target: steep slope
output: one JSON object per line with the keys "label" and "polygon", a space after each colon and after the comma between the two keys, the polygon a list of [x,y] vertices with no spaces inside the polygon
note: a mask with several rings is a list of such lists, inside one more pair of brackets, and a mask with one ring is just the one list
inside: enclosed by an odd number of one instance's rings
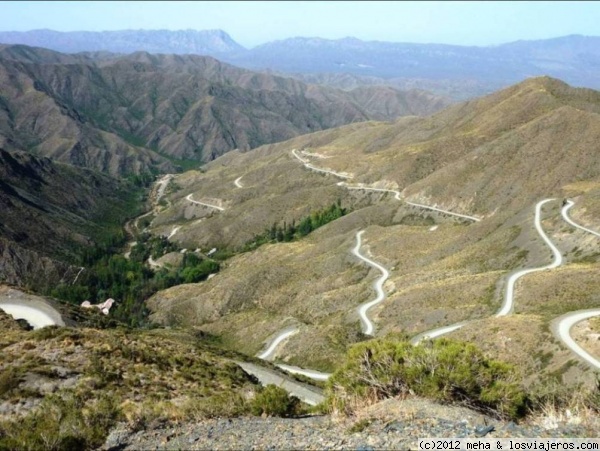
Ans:
{"label": "steep slope", "polygon": [[[570,354],[549,334],[549,321],[575,306],[580,309],[594,306],[597,282],[590,272],[597,270],[600,244],[566,228],[560,217],[560,200],[567,196],[588,211],[584,225],[599,221],[592,213],[600,197],[600,174],[596,144],[600,138],[599,92],[572,88],[557,80],[537,77],[484,98],[451,107],[429,118],[403,118],[393,123],[361,123],[295,138],[285,143],[265,146],[248,153],[231,153],[206,166],[204,173],[192,172],[176,177],[174,183],[182,189],[170,196],[172,205],[151,222],[150,230],[167,236],[174,226],[180,227],[171,239],[187,249],[248,249],[244,244],[276,223],[298,221],[338,199],[352,212],[296,241],[261,246],[226,261],[223,270],[205,283],[177,286],[154,295],[149,304],[156,320],[199,326],[221,337],[231,346],[254,354],[286,327],[299,329],[276,352],[279,359],[300,366],[331,371],[349,343],[360,339],[359,306],[375,298],[371,286],[381,275],[351,255],[358,231],[365,229],[361,253],[391,272],[383,287],[387,298],[368,312],[378,334],[401,332],[412,336],[435,328],[468,322],[458,333],[471,340],[485,342],[488,351],[526,367],[530,373],[563,373],[570,382],[587,379],[585,366],[569,363]],[[564,264],[585,289],[565,288],[548,307],[522,288],[532,281],[561,285],[561,269],[526,276],[517,284],[514,316],[492,318],[503,303],[506,280],[513,270],[547,265],[551,256],[534,225],[535,205],[544,198],[554,198],[541,211],[541,226],[565,255]],[[481,219],[479,222],[436,210],[432,207]],[[189,199],[221,207],[222,211],[193,203]],[[571,294],[577,302],[563,302]],[[579,265],[582,258],[591,266]]]}
{"label": "steep slope", "polygon": [[232,149],[247,150],[266,143],[282,141],[297,135],[373,118],[389,120],[403,115],[426,114],[447,105],[447,101],[425,93],[403,93],[387,88],[372,88],[353,93],[302,83],[296,80],[254,73],[221,63],[211,58],[188,55],[153,55],[142,53],[94,60],[87,56],[67,56],[21,46],[17,48],[6,47],[0,53],[0,85],[4,88],[0,101],[0,143],[7,149],[20,148],[76,165],[90,167],[114,174],[139,173],[155,168],[164,171],[174,171],[174,166],[166,159],[208,161]]}
{"label": "steep slope", "polygon": [[[95,169],[112,174],[121,174],[145,172],[153,168],[159,168],[163,170],[173,170],[173,166],[164,158],[151,151],[129,143],[121,137],[113,132],[101,129],[91,122],[82,112],[78,111],[70,100],[77,95],[93,98],[95,93],[84,80],[89,74],[91,67],[86,65],[72,66],[57,64],[28,64],[0,58],[0,84],[2,91],[0,98],[0,146],[7,150],[27,150],[42,156],[47,156],[62,162]],[[68,86],[69,92],[65,99],[62,94],[54,92],[52,84],[57,83]],[[109,104],[114,97],[107,92],[107,100],[100,97],[95,102]],[[78,67],[73,75],[68,74],[73,67]],[[50,86],[44,80],[49,78]]]}
{"label": "steep slope", "polygon": [[[3,350],[0,363],[3,379],[3,388],[0,398],[2,417],[0,421],[0,447],[7,449],[31,448],[35,449],[51,447],[62,449],[74,446],[78,449],[99,449],[112,428],[124,420],[130,427],[140,430],[155,424],[189,418],[197,421],[212,416],[236,416],[249,413],[249,401],[260,389],[256,381],[230,360],[236,356],[217,350],[202,337],[181,331],[155,330],[138,331],[121,328],[105,329],[53,327],[32,331],[17,330],[13,325],[12,329],[3,328],[1,342]],[[10,320],[0,310],[0,322],[10,324]]]}
{"label": "steep slope", "polygon": [[77,254],[79,247],[91,244],[106,234],[106,227],[117,226],[127,217],[138,200],[132,186],[121,181],[91,171],[53,162],[46,158],[38,158],[22,152],[9,153],[0,148],[0,280],[19,285],[29,284],[41,288],[62,279],[73,280],[77,271],[64,262],[71,262]]}

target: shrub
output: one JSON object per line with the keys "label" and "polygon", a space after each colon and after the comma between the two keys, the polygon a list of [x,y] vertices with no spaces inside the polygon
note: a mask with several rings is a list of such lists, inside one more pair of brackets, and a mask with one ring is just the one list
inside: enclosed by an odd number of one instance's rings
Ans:
{"label": "shrub", "polygon": [[212,418],[223,417],[227,418],[236,417],[248,414],[249,408],[248,404],[242,395],[229,393],[224,393],[207,397],[200,397],[190,400],[184,407],[184,412],[187,419],[199,420],[207,418]]}
{"label": "shrub", "polygon": [[251,412],[255,415],[262,415],[288,417],[299,414],[301,410],[300,400],[294,396],[290,396],[283,388],[270,384],[259,391],[251,403]]}
{"label": "shrub", "polygon": [[386,338],[357,344],[349,350],[345,364],[336,371],[328,383],[328,404],[331,409],[337,408],[348,413],[353,410],[353,403],[363,403],[400,395],[414,394],[442,402],[456,402],[501,417],[516,418],[525,414],[526,396],[517,381],[517,374],[512,366],[498,361],[487,359],[477,347],[472,344],[440,339],[413,346],[409,342]]}
{"label": "shrub", "polygon": [[95,449],[103,445],[110,428],[121,419],[121,413],[113,399],[107,396],[103,396],[98,399],[85,402],[82,398],[72,395],[61,397],[54,394],[44,399],[41,406],[32,413],[21,419],[13,421],[0,423],[0,449],[27,449],[72,450]]}
{"label": "shrub", "polygon": [[15,388],[19,386],[20,382],[20,375],[19,371],[14,368],[8,367],[0,372],[0,398],[11,391]]}

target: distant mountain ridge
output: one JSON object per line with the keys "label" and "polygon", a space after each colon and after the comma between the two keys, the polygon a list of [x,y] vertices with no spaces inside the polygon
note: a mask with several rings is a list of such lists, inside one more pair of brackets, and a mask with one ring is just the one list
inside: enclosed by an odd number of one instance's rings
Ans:
{"label": "distant mountain ridge", "polygon": [[600,37],[590,37],[574,35],[552,39],[532,41],[519,41],[496,46],[480,47],[437,44],[420,44],[371,41],[367,42],[356,39],[329,40],[318,38],[293,38],[267,43],[240,54],[233,55],[225,60],[241,66],[255,69],[266,68],[279,71],[305,74],[318,73],[350,74],[363,77],[398,78],[411,80],[418,79],[453,82],[457,81],[482,84],[484,88],[471,94],[479,95],[534,76],[549,75],[576,85],[594,88],[600,88]]}
{"label": "distant mountain ridge", "polygon": [[91,51],[107,51],[117,53],[130,53],[142,50],[154,53],[170,53],[181,54],[186,53],[216,55],[246,50],[222,30],[179,30],[175,31],[167,30],[128,30],[92,32],[88,31],[60,32],[46,29],[21,32],[0,32],[0,42],[7,44],[22,44],[31,46],[48,48],[62,52],[73,53]]}
{"label": "distant mountain ridge", "polygon": [[222,30],[195,31],[191,30],[172,31],[166,30],[134,30],[95,32],[59,32],[48,30],[36,30],[25,32],[0,32],[0,42],[44,47],[63,52],[105,52],[128,53],[138,51],[181,54],[189,53],[208,55],[232,64],[254,70],[267,70],[313,76],[318,73],[318,79],[329,81],[333,87],[344,88],[343,82],[333,75],[351,75],[356,85],[385,84],[401,89],[415,88],[432,89],[434,93],[461,99],[482,95],[534,76],[546,75],[564,80],[573,85],[598,89],[600,85],[600,37],[575,35],[539,40],[523,40],[495,46],[470,46],[364,41],[354,38],[332,40],[315,37],[297,37],[269,42],[247,50]]}

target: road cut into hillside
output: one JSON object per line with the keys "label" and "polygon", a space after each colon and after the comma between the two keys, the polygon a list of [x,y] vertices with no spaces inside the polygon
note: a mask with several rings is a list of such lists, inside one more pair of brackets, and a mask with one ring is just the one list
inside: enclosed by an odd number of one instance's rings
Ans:
{"label": "road cut into hillside", "polygon": [[362,230],[356,233],[356,244],[351,253],[372,267],[375,268],[381,272],[381,276],[377,279],[373,285],[377,295],[376,298],[361,305],[358,309],[358,311],[363,328],[363,333],[372,336],[374,332],[374,325],[367,315],[368,310],[385,300],[386,296],[383,286],[385,282],[389,277],[389,271],[384,267],[378,263],[364,256],[360,252],[360,248],[362,244],[362,235],[366,231]]}
{"label": "road cut into hillside", "polygon": [[215,209],[220,211],[224,211],[225,209],[222,207],[215,205],[202,202],[192,199],[192,194],[188,194],[190,195],[186,196],[186,200],[190,201],[192,203],[204,206]]}
{"label": "road cut into hillside", "polygon": [[[540,267],[523,269],[516,272],[509,276],[502,306],[495,316],[498,317],[506,316],[512,312],[514,307],[514,291],[516,282],[522,277],[528,274],[558,267],[564,262],[561,253],[548,237],[545,233],[541,225],[541,210],[543,205],[556,199],[544,199],[536,204],[534,218],[534,226],[539,235],[550,248],[553,256],[553,260],[550,264]],[[470,323],[472,321],[466,321],[435,329],[421,333],[411,339],[411,343],[417,344],[426,339],[433,339],[452,332],[461,328]]]}

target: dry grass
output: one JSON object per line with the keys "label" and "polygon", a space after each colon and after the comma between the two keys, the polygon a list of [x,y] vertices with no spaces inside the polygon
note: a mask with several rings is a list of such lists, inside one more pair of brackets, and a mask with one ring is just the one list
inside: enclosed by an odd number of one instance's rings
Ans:
{"label": "dry grass", "polygon": [[[256,387],[250,378],[226,357],[201,339],[186,332],[178,331],[154,330],[142,332],[119,330],[74,329],[50,327],[31,332],[16,331],[4,333],[0,341],[0,371],[5,372],[9,367],[18,375],[19,383],[2,394],[2,400],[44,397],[44,384],[54,384],[58,394],[69,391],[77,398],[99,398],[106,393],[119,405],[126,406],[127,417],[134,423],[141,420],[136,413],[144,415],[145,421],[150,419],[175,420],[183,416],[182,404],[193,401],[210,405],[221,395],[235,396],[251,391]],[[28,392],[23,391],[27,379]],[[152,404],[152,411],[146,408]]]}

